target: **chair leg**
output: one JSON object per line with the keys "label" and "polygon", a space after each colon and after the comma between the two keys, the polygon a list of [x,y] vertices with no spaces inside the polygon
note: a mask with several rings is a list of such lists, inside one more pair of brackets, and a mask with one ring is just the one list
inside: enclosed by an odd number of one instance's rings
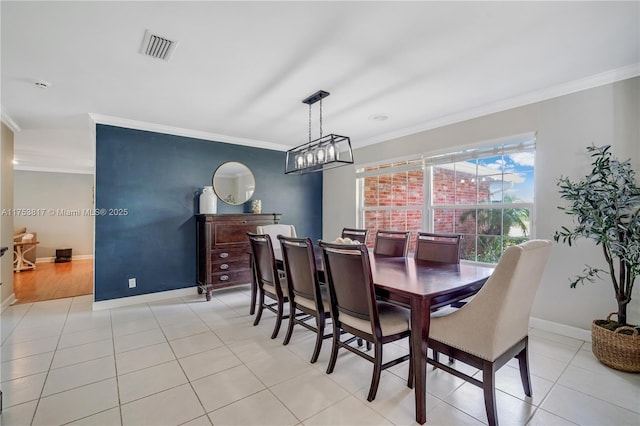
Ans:
{"label": "chair leg", "polygon": [[498,426],[498,417],[495,394],[495,372],[493,368],[493,363],[485,360],[483,368],[483,387],[485,403],[485,407],[488,423],[489,426]]}
{"label": "chair leg", "polygon": [[285,338],[283,342],[283,345],[288,345],[289,341],[290,341],[295,323],[295,313],[296,309],[293,302],[291,300],[290,303],[290,312],[288,325],[287,332]]}
{"label": "chair leg", "polygon": [[409,343],[409,371],[408,375],[407,386],[412,389],[414,388],[415,380],[414,373],[414,369],[412,351],[412,346],[410,341]]}
{"label": "chair leg", "polygon": [[261,291],[259,292],[258,309],[253,325],[255,326],[259,324],[263,310],[264,304],[264,292]]}
{"label": "chair leg", "polygon": [[370,402],[374,400],[376,395],[380,379],[382,368],[382,343],[378,342],[374,342],[374,367],[371,384],[369,392],[367,399]]}
{"label": "chair leg", "polygon": [[271,339],[275,339],[278,335],[282,320],[283,316],[284,304],[282,300],[278,300],[277,303],[277,314],[276,321],[273,332],[271,336]]}
{"label": "chair leg", "polygon": [[528,351],[526,346],[516,357],[519,362],[519,366],[520,374],[524,392],[527,397],[532,397],[532,392],[530,374],[528,360]]}
{"label": "chair leg", "polygon": [[317,361],[321,348],[323,340],[324,334],[325,322],[325,318],[324,313],[318,313],[318,316],[316,318],[316,328],[317,332],[316,341],[313,354],[311,358],[310,363],[314,363]]}
{"label": "chair leg", "polygon": [[332,344],[332,350],[330,360],[327,369],[326,374],[330,374],[333,372],[337,358],[339,345],[338,346],[338,342],[340,337],[340,329],[336,326],[334,321],[333,333]]}
{"label": "chair leg", "polygon": [[367,341],[366,340],[365,346],[366,344],[366,348],[367,352],[369,350],[371,350],[371,342]]}

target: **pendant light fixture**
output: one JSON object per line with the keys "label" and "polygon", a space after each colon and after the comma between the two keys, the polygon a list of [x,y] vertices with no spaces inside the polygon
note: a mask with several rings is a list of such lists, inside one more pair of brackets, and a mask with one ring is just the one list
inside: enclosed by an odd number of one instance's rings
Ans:
{"label": "pendant light fixture", "polygon": [[[304,174],[328,169],[349,164],[353,164],[353,156],[349,137],[332,134],[323,136],[322,131],[322,99],[329,96],[329,92],[320,90],[306,98],[302,102],[309,105],[309,141],[303,144],[291,149],[286,153],[285,174]],[[319,123],[320,137],[312,141],[311,133],[312,127],[312,105],[319,101]]]}

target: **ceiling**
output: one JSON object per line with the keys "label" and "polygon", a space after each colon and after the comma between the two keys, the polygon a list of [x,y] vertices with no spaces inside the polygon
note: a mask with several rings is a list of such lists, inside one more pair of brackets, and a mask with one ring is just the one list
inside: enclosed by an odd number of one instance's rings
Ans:
{"label": "ceiling", "polygon": [[[265,2],[164,1],[114,2],[1,1],[1,100],[3,119],[22,131],[16,135],[15,156],[25,170],[58,166],[67,170],[93,170],[93,121],[282,150],[308,141],[309,108],[300,101],[321,88],[332,94],[323,101],[323,132],[347,135],[356,148],[408,134],[640,74],[640,2]],[[145,30],[179,43],[168,62],[139,54]],[[318,137],[318,103],[312,107],[312,138]],[[36,81],[49,81],[50,88],[37,88]]]}

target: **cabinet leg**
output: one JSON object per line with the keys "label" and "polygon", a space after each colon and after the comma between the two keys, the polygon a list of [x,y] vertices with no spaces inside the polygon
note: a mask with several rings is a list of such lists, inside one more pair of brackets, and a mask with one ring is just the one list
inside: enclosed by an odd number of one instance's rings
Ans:
{"label": "cabinet leg", "polygon": [[209,301],[211,300],[211,291],[207,291],[206,294],[206,300]]}

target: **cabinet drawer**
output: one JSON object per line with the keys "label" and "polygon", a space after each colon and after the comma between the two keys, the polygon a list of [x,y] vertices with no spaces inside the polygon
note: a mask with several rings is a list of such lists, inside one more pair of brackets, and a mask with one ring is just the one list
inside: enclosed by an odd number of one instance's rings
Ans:
{"label": "cabinet drawer", "polygon": [[248,247],[238,247],[230,249],[217,249],[211,250],[211,263],[227,263],[233,261],[244,261],[248,262],[249,258]]}
{"label": "cabinet drawer", "polygon": [[211,278],[211,284],[216,285],[223,285],[235,283],[249,283],[251,280],[251,273],[250,269],[241,270],[232,272],[218,272],[212,273]]}
{"label": "cabinet drawer", "polygon": [[248,269],[250,266],[248,256],[246,259],[238,260],[240,259],[230,260],[220,259],[216,259],[211,262],[211,272],[214,273],[220,272],[224,273],[228,273],[235,272],[241,270]]}

